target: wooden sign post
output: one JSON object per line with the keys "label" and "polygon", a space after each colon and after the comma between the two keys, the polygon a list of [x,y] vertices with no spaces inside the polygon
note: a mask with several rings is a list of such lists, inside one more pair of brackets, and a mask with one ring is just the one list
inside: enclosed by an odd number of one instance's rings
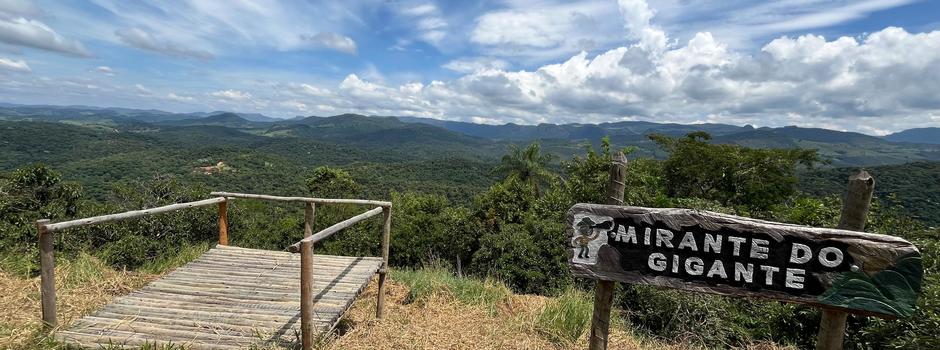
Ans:
{"label": "wooden sign post", "polygon": [[[758,297],[812,305],[830,310],[891,318],[911,316],[920,290],[923,273],[920,252],[909,242],[897,237],[838,229],[818,228],[765,221],[704,211],[589,204],[576,204],[566,216],[570,247],[569,262],[573,275],[597,280],[644,284],[723,295]],[[604,327],[603,339],[595,338],[596,324],[592,324],[591,349],[606,349],[606,317]],[[595,323],[599,311],[609,313],[609,301],[604,311],[595,302]],[[595,340],[605,343],[595,348]]]}

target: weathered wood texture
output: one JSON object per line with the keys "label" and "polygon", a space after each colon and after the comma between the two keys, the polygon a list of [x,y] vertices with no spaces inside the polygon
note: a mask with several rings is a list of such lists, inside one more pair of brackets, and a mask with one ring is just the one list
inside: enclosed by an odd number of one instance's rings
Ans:
{"label": "weathered wood texture", "polygon": [[[589,350],[603,350],[607,349],[609,333],[609,322],[613,296],[615,285],[613,281],[601,280],[597,280],[595,290],[595,295],[591,327],[589,337]],[[623,205],[625,188],[625,184],[627,160],[623,152],[618,152],[612,156],[612,160],[609,171],[606,204],[611,205]]]}
{"label": "weathered wood texture", "polygon": [[[241,349],[260,344],[296,343],[300,334],[300,256],[296,254],[223,246],[219,245],[192,262],[147,285],[143,289],[115,299],[99,311],[75,321],[65,329],[55,334],[56,339],[75,346],[98,349],[111,344],[135,347],[145,344],[166,344],[170,342],[191,349]],[[381,258],[316,255],[313,259],[313,302],[312,313],[313,327],[320,332],[330,331],[382,264]]]}
{"label": "weathered wood texture", "polygon": [[57,327],[56,300],[55,275],[54,242],[54,235],[44,227],[51,221],[46,219],[36,221],[36,226],[39,238],[40,259],[41,267],[41,305],[43,325],[46,330]]}
{"label": "weathered wood texture", "polygon": [[227,201],[223,201],[218,203],[218,217],[219,239],[219,245],[228,245],[228,228]]}
{"label": "weathered wood texture", "polygon": [[[591,204],[576,204],[567,214],[567,226],[571,247],[569,251],[571,271],[576,276],[595,279],[647,284],[693,291],[726,295],[762,297],[840,309],[862,314],[890,317],[906,316],[910,313],[919,291],[923,272],[918,249],[908,241],[897,237],[836,229],[818,228],[771,222],[704,211],[685,209],[629,207]],[[750,259],[745,256],[754,242],[749,240],[760,238],[769,242],[771,259],[780,259],[769,265],[784,268],[791,257],[789,243],[798,242],[817,247],[838,246],[845,256],[840,265],[820,272],[807,267],[805,281],[806,286],[813,284],[814,290],[793,291],[780,286],[762,285],[764,277],[754,278],[754,283],[731,283],[732,272],[727,273],[727,279],[707,278],[705,273],[686,278],[681,263],[673,264],[673,258],[679,260],[705,252],[671,248],[683,235],[690,232],[698,234],[711,233],[730,239],[733,235],[749,241],[741,244],[744,262],[754,264],[757,277],[764,260]],[[892,275],[891,283],[898,281],[899,285],[886,285],[888,289],[907,286],[901,299],[888,300],[901,311],[885,310],[865,311],[854,306],[834,305],[821,299],[837,279],[854,276],[868,278],[888,269]],[[616,242],[618,234],[603,233],[591,240],[589,260],[579,257],[579,238],[584,238],[583,233],[578,232],[576,220],[584,220],[591,216],[598,222],[611,220],[621,228],[613,227],[611,231],[622,232],[635,230],[641,241],[633,243]],[[676,272],[664,267],[662,272],[654,272],[647,265],[649,254],[644,254],[642,250],[663,252],[668,258],[660,262],[674,266],[679,265]],[[658,243],[657,232],[664,231],[674,239],[668,249]],[[732,245],[725,241],[725,249],[715,259],[722,260],[731,256]],[[855,303],[857,298],[840,298],[838,302]],[[653,237],[647,245],[642,242],[644,233]],[[774,244],[784,247],[787,256],[780,258],[781,253]],[[904,275],[908,281],[899,281],[893,277]],[[775,277],[782,281],[783,268]],[[699,237],[697,246],[704,246]],[[684,262],[687,270],[690,259]],[[815,259],[808,264],[817,264]],[[878,300],[870,305],[882,303]]]}
{"label": "weathered wood texture", "polygon": [[147,209],[130,211],[122,213],[105,215],[55,223],[45,225],[45,229],[50,232],[55,232],[70,228],[133,218],[167,212],[183,209],[209,205],[218,203],[225,202],[227,198],[212,198],[193,202],[181,203],[158,207]]}
{"label": "weathered wood texture", "polygon": [[[873,178],[867,171],[860,170],[849,177],[847,189],[843,204],[839,226],[840,229],[856,231],[863,231],[866,225],[875,183]],[[843,348],[846,323],[848,314],[839,310],[824,309],[821,316],[820,327],[817,337],[816,350],[839,350]]]}
{"label": "weathered wood texture", "polygon": [[386,207],[383,212],[383,219],[382,248],[381,246],[383,263],[378,273],[378,285],[376,311],[376,318],[382,318],[384,311],[385,289],[385,284],[388,271],[390,247],[391,221],[391,207]]}
{"label": "weathered wood texture", "polygon": [[366,200],[356,199],[332,199],[305,197],[291,197],[240,193],[224,192],[220,192],[211,192],[210,195],[223,197],[234,198],[254,199],[271,201],[294,202],[305,202],[321,204],[350,204],[365,205],[385,207],[390,207],[393,203],[385,201]]}

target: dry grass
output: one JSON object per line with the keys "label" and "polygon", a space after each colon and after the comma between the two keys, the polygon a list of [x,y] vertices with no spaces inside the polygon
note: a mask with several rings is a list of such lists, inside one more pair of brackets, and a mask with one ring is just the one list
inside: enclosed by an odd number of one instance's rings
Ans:
{"label": "dry grass", "polygon": [[[84,255],[71,262],[64,262],[56,267],[58,317],[59,323],[64,325],[101,307],[117,296],[125,294],[141,287],[159,275],[147,274],[113,270],[92,257]],[[25,278],[0,271],[0,349],[38,349],[47,348],[50,344],[41,331],[39,290],[40,282],[39,278]]]}
{"label": "dry grass", "polygon": [[[462,303],[446,293],[435,293],[418,302],[409,301],[409,288],[392,280],[388,289],[385,319],[375,320],[375,285],[371,285],[355,303],[346,316],[337,334],[325,340],[320,350],[355,349],[555,349],[562,350],[585,349],[587,342],[587,332],[574,342],[554,342],[538,329],[537,320],[542,310],[554,299],[545,297],[528,295],[513,295],[499,305],[495,314],[482,307]],[[659,349],[676,350],[698,349],[681,342],[670,344],[652,340],[643,340],[633,336],[624,327],[613,327],[610,337],[609,348],[631,350]],[[776,350],[781,348],[773,344],[754,344],[746,349],[753,350]]]}
{"label": "dry grass", "polygon": [[[415,299],[407,285],[390,280],[384,320],[374,319],[376,288],[374,282],[354,304],[334,334],[321,340],[320,350],[342,349],[583,349],[586,343],[587,331],[574,341],[561,340],[546,333],[538,318],[547,307],[556,301],[552,298],[528,295],[510,295],[486,306],[461,300],[445,290],[432,292]],[[101,307],[116,296],[125,294],[160,276],[156,274],[114,271],[88,255],[71,262],[66,262],[57,268],[60,324],[66,324]],[[39,279],[18,277],[0,271],[0,349],[45,349],[54,345],[40,332]],[[615,325],[611,331],[610,349],[671,349],[676,350],[695,349],[678,340],[672,344],[634,337],[621,325]],[[755,344],[747,348],[753,350],[775,350],[781,348],[773,344]]]}

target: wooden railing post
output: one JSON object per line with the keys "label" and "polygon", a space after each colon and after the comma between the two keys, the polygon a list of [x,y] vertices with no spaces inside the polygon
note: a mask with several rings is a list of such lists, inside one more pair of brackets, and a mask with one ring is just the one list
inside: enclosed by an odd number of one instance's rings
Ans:
{"label": "wooden railing post", "polygon": [[389,258],[389,249],[391,225],[391,207],[389,206],[383,208],[384,219],[382,239],[382,250],[383,262],[379,270],[376,311],[376,317],[381,319],[383,317],[385,296],[385,284],[388,272]]}
{"label": "wooden railing post", "polygon": [[[843,204],[840,221],[838,228],[855,231],[863,231],[866,224],[874,188],[874,180],[869,173],[864,170],[860,170],[849,178],[848,187]],[[816,345],[816,350],[839,350],[843,348],[845,328],[848,314],[837,310],[823,309]]]}
{"label": "wooden railing post", "polygon": [[226,197],[225,201],[218,202],[218,215],[219,237],[219,244],[225,246],[229,245],[228,236],[227,204],[228,200]]}
{"label": "wooden railing post", "polygon": [[[301,324],[302,350],[310,350],[313,348],[314,331],[313,316],[314,277],[313,266],[313,241],[301,242],[300,246],[301,262]],[[315,210],[314,203],[305,203],[304,218],[304,237],[310,237],[313,233],[313,227],[315,216]]]}
{"label": "wooden railing post", "polygon": [[[593,313],[589,339],[589,350],[607,350],[609,330],[610,316],[615,285],[614,281],[597,280],[596,284]],[[612,161],[609,173],[609,179],[607,189],[607,196],[605,203],[611,205],[623,205],[627,160],[622,151],[612,155]]]}
{"label": "wooden railing post", "polygon": [[311,236],[313,233],[313,227],[315,220],[315,204],[308,201],[305,205],[305,209],[304,216],[305,220],[304,233],[304,238]]}
{"label": "wooden railing post", "polygon": [[301,341],[303,350],[312,350],[314,338],[314,326],[313,322],[314,312],[314,303],[313,299],[314,293],[313,268],[313,242],[308,241],[301,243],[301,276],[300,280],[301,284]]}
{"label": "wooden railing post", "polygon": [[43,327],[47,330],[53,329],[57,326],[56,305],[55,269],[54,252],[54,234],[47,229],[46,225],[51,221],[47,219],[42,219],[35,222],[38,234],[40,255],[41,273],[41,304]]}

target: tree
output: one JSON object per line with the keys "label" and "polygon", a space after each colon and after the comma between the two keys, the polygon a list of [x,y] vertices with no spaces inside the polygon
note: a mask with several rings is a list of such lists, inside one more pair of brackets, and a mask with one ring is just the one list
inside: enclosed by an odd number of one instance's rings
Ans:
{"label": "tree", "polygon": [[548,182],[556,176],[546,169],[547,165],[552,159],[551,155],[541,153],[539,142],[533,142],[523,150],[514,144],[509,146],[509,152],[503,156],[500,163],[494,170],[495,173],[503,174],[508,178],[515,178],[529,185],[538,197],[540,193],[540,185]]}
{"label": "tree", "polygon": [[311,192],[312,195],[324,198],[339,198],[351,196],[359,191],[359,185],[346,170],[324,166],[316,168],[306,182],[307,189]]}
{"label": "tree", "polygon": [[781,203],[795,193],[797,180],[796,171],[798,166],[810,167],[821,161],[815,149],[758,149],[726,144],[712,144],[708,142],[711,136],[703,132],[696,132],[677,138],[655,134],[648,137],[669,153],[668,157],[663,163],[664,178],[669,197],[698,198],[718,201],[723,204],[752,210],[765,211],[775,204]]}

